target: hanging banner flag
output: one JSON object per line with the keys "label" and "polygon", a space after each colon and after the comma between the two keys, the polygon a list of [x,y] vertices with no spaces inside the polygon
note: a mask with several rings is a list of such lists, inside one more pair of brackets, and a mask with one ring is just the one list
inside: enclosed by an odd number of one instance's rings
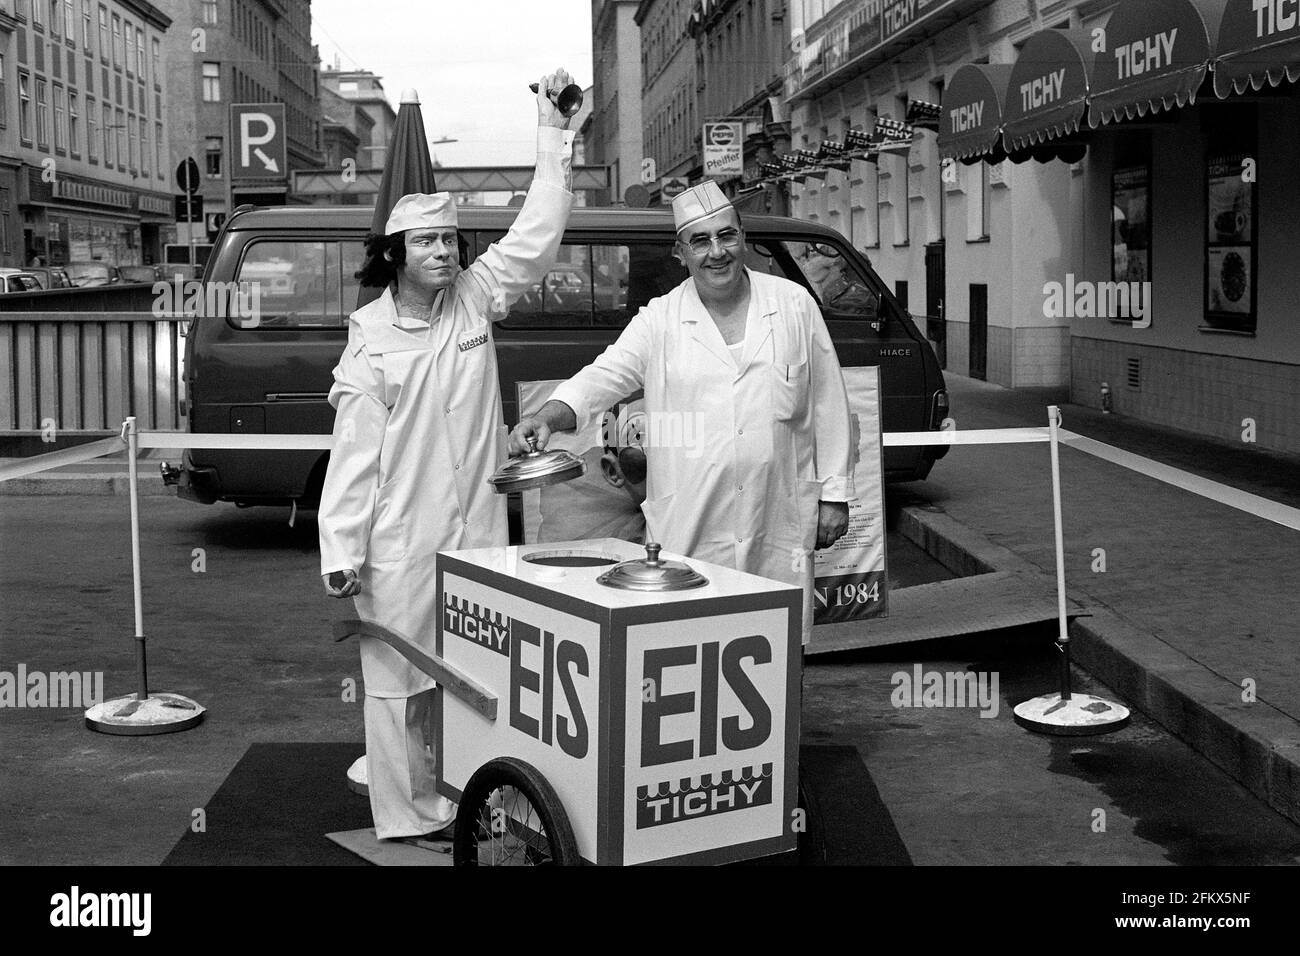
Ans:
{"label": "hanging banner flag", "polygon": [[706,176],[724,179],[738,177],[744,174],[742,124],[738,122],[705,122],[703,126],[703,146],[704,172]]}

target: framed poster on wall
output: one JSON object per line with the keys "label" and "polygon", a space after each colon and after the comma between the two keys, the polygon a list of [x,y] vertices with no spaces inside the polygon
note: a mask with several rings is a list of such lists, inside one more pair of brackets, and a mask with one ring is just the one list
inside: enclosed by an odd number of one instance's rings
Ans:
{"label": "framed poster on wall", "polygon": [[[1151,211],[1150,165],[1118,166],[1112,171],[1112,229],[1113,239],[1112,282],[1148,282],[1151,277]],[[1111,318],[1128,319],[1126,315]]]}
{"label": "framed poster on wall", "polygon": [[1256,274],[1254,248],[1256,231],[1255,186],[1250,170],[1252,159],[1245,151],[1212,154],[1207,159],[1207,225],[1205,281],[1205,318],[1208,326],[1213,329],[1253,334],[1256,326]]}

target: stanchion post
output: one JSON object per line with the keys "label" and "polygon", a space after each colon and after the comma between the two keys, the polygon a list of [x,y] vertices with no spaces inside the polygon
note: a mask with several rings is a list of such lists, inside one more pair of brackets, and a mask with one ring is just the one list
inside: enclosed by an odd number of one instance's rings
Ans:
{"label": "stanchion post", "polygon": [[1071,699],[1070,656],[1070,642],[1066,609],[1063,531],[1059,459],[1058,431],[1061,419],[1059,406],[1048,406],[1054,526],[1058,616],[1058,634],[1057,645],[1060,653],[1061,697],[1065,701]]}
{"label": "stanchion post", "polygon": [[137,457],[138,451],[138,435],[136,425],[136,417],[127,417],[123,427],[123,436],[127,443],[128,451],[129,504],[130,514],[136,658],[138,684],[137,699],[142,702],[148,699],[146,644],[143,628],[142,575],[141,571]]}

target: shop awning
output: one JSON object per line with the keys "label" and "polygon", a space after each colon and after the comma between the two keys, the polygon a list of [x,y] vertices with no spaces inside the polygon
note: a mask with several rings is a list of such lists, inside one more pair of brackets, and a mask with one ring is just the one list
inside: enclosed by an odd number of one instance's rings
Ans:
{"label": "shop awning", "polygon": [[1086,115],[1090,80],[1094,62],[1091,33],[1083,30],[1045,29],[1030,36],[1022,48],[1011,74],[1006,95],[1003,136],[1006,152],[1016,154],[1077,133]]}
{"label": "shop awning", "polygon": [[1122,0],[1105,25],[1105,51],[1096,54],[1090,98],[1089,122],[1092,127],[1183,106],[1194,101],[1214,51],[1225,0]]}
{"label": "shop awning", "polygon": [[1295,83],[1300,77],[1300,17],[1297,3],[1283,1],[1261,6],[1257,0],[1227,0],[1220,24],[1214,66],[1214,86],[1217,97],[1226,98],[1233,92],[1260,91],[1266,82],[1271,88],[1280,85],[1284,79]]}
{"label": "shop awning", "polygon": [[966,64],[958,69],[944,92],[942,100],[938,142],[939,153],[944,158],[958,159],[968,163],[978,162],[981,158],[1000,159],[1004,156],[1001,140],[1003,104],[1007,86],[1013,67],[1008,64]]}

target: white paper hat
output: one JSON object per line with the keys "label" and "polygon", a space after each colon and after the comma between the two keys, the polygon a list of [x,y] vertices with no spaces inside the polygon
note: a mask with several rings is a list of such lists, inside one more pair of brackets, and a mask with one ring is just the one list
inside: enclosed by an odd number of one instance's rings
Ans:
{"label": "white paper hat", "polygon": [[452,194],[447,191],[430,194],[417,193],[404,195],[396,202],[385,226],[385,234],[389,235],[411,229],[457,227],[457,210]]}
{"label": "white paper hat", "polygon": [[712,180],[706,181],[686,190],[674,198],[672,204],[676,231],[679,233],[690,225],[715,214],[733,207],[716,182]]}

